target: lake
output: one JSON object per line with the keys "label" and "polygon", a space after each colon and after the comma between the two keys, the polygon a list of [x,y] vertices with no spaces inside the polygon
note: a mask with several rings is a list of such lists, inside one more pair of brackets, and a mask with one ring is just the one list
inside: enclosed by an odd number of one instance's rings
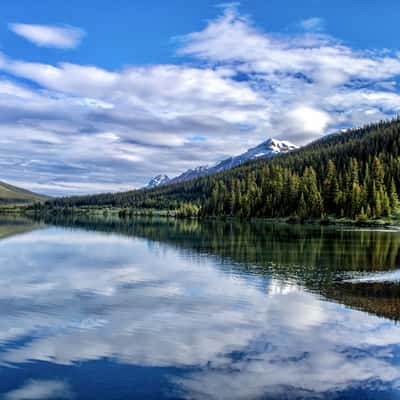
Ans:
{"label": "lake", "polygon": [[0,223],[0,398],[8,400],[31,399],[374,399],[400,399],[400,232],[315,226],[274,225],[261,222],[207,221],[138,218],[130,220],[69,218],[38,221],[1,218]]}

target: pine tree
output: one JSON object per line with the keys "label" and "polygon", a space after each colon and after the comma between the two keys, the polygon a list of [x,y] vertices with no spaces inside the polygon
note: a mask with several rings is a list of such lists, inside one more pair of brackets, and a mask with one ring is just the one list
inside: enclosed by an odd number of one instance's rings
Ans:
{"label": "pine tree", "polygon": [[395,183],[394,179],[392,177],[391,181],[390,190],[390,205],[392,209],[396,209],[398,207],[399,203],[399,201]]}
{"label": "pine tree", "polygon": [[231,185],[229,203],[229,213],[231,216],[235,215],[236,205],[236,183],[234,180]]}
{"label": "pine tree", "polygon": [[361,191],[360,187],[358,183],[353,183],[353,188],[351,198],[351,217],[354,218],[358,215],[361,209]]}
{"label": "pine tree", "polygon": [[306,218],[308,213],[307,206],[306,201],[305,203],[304,193],[301,193],[301,194],[298,206],[297,214],[302,220]]}
{"label": "pine tree", "polygon": [[331,211],[335,211],[338,199],[339,186],[338,183],[336,167],[334,162],[330,159],[327,164],[325,177],[323,185],[324,200],[325,208]]}
{"label": "pine tree", "polygon": [[377,191],[379,191],[383,188],[385,175],[383,166],[380,159],[378,157],[374,157],[373,163],[372,176],[373,184],[374,182]]}
{"label": "pine tree", "polygon": [[306,167],[303,178],[303,193],[305,193],[305,197],[307,205],[308,211],[309,216],[316,217],[320,217],[323,211],[322,198],[318,186],[317,181],[316,174],[315,170],[311,167]]}

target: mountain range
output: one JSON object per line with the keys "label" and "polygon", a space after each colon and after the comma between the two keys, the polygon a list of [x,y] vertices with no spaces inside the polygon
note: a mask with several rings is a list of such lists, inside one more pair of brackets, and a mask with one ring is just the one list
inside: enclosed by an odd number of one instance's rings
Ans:
{"label": "mountain range", "polygon": [[212,166],[200,166],[196,168],[188,170],[178,176],[171,178],[164,174],[161,174],[151,179],[145,188],[149,189],[169,184],[179,183],[204,176],[209,175],[231,169],[252,160],[268,158],[280,154],[289,152],[298,148],[299,147],[287,141],[281,141],[270,137],[269,139],[237,156],[230,157],[219,162]]}
{"label": "mountain range", "polygon": [[[343,219],[362,222],[396,217],[400,211],[399,195],[400,191],[399,171],[400,167],[400,117],[392,120],[383,121],[331,134],[293,151],[289,151],[287,144],[283,149],[275,141],[271,140],[244,153],[243,157],[229,159],[215,165],[210,171],[219,172],[170,185],[162,185],[149,190],[135,190],[119,193],[105,193],[97,195],[74,197],[50,200],[44,207],[55,207],[108,206],[124,208],[123,212],[166,212],[181,217],[193,217],[290,218],[294,221]],[[228,169],[236,163],[240,164],[236,168]]]}

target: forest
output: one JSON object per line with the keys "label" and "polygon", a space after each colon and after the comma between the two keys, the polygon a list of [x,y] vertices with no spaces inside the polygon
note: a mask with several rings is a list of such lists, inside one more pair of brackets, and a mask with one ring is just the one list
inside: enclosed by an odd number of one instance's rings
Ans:
{"label": "forest", "polygon": [[35,205],[36,208],[70,208],[84,206],[106,206],[136,209],[174,210],[181,216],[227,216],[250,217],[297,217],[301,219],[315,219],[330,216],[339,218],[364,219],[389,216],[398,207],[400,184],[400,118],[389,120],[329,135],[295,151],[268,159],[248,163],[231,170],[185,182],[147,190],[143,189],[120,193],[109,193],[97,195],[60,198],[47,201],[44,205]]}

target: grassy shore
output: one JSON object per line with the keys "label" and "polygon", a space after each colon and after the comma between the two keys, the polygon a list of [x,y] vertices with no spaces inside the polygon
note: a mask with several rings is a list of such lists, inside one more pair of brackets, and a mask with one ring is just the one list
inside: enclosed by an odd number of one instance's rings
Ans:
{"label": "grassy shore", "polygon": [[[39,212],[30,207],[19,205],[8,205],[6,206],[0,206],[0,215],[16,215],[36,217],[41,216],[51,217],[53,215],[58,217],[83,216],[97,218],[111,218],[130,219],[138,216],[174,218],[185,218],[185,216],[180,215],[178,210],[139,209],[134,209],[104,206],[89,206],[69,208],[51,208],[43,210]],[[374,227],[398,227],[400,230],[400,209],[397,212],[387,217],[383,217],[378,219],[363,219],[353,220],[345,218],[336,218],[328,216],[321,219],[305,219],[301,220],[296,217],[268,218],[251,218],[255,220],[262,220],[269,223],[311,224],[332,225],[357,226]],[[186,218],[221,219],[241,219],[238,217],[206,217],[186,216]]]}
{"label": "grassy shore", "polygon": [[0,205],[0,215],[25,215],[27,210],[27,206],[25,205],[18,205],[9,204],[5,205]]}

